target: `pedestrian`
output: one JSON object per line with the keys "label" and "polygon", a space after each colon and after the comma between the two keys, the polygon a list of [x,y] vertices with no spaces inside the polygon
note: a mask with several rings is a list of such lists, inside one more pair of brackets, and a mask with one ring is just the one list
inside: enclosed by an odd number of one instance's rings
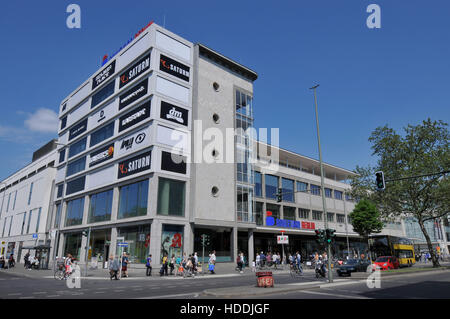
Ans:
{"label": "pedestrian", "polygon": [[256,264],[254,259],[252,262],[252,272],[256,272]]}
{"label": "pedestrian", "polygon": [[174,267],[175,269],[176,259],[174,254],[173,254],[171,259],[169,263],[170,271],[170,275],[173,275]]}
{"label": "pedestrian", "polygon": [[194,254],[194,262],[195,260],[194,266],[196,270],[198,266],[198,256],[196,251]]}
{"label": "pedestrian", "polygon": [[110,272],[110,279],[111,281],[114,277],[116,279],[114,280],[119,280],[118,276],[118,272],[120,268],[119,265],[119,261],[116,259],[115,259],[113,255],[110,255],[109,259],[109,263],[108,267]]}
{"label": "pedestrian", "polygon": [[146,276],[151,276],[152,268],[151,264],[152,260],[152,256],[150,253],[146,260],[146,268],[147,268],[146,272]]}
{"label": "pedestrian", "polygon": [[126,252],[123,252],[122,261],[122,276],[128,278],[128,272],[127,270],[129,262],[129,259]]}
{"label": "pedestrian", "polygon": [[215,274],[215,265],[216,261],[215,250],[213,250],[211,254],[208,256],[210,257],[208,263],[208,268],[211,274]]}
{"label": "pedestrian", "polygon": [[242,253],[239,253],[236,259],[237,268],[241,274],[242,272]]}
{"label": "pedestrian", "polygon": [[168,262],[169,262],[167,254],[164,254],[164,256],[162,262],[162,268],[160,272],[160,275],[163,276],[163,275],[168,276]]}
{"label": "pedestrian", "polygon": [[29,261],[30,255],[30,254],[31,253],[27,252],[24,257],[24,267],[27,269],[29,269],[30,259]]}
{"label": "pedestrian", "polygon": [[258,253],[256,256],[256,266],[259,267],[260,267],[260,256]]}
{"label": "pedestrian", "polygon": [[15,260],[13,254],[11,254],[8,261],[8,268],[11,268],[15,266]]}
{"label": "pedestrian", "polygon": [[5,261],[3,256],[4,255],[0,256],[0,269],[6,268],[5,267]]}

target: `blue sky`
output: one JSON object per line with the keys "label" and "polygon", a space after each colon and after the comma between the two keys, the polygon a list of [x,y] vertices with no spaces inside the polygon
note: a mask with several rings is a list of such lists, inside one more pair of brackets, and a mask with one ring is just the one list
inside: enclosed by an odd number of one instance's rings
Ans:
{"label": "blue sky", "polygon": [[[100,67],[102,55],[115,51],[133,34],[152,20],[194,43],[200,42],[256,71],[259,77],[254,86],[255,127],[280,127],[280,146],[313,158],[318,156],[313,97],[309,87],[319,82],[318,97],[323,160],[348,169],[376,163],[367,140],[374,128],[387,124],[399,131],[409,123],[415,125],[428,118],[450,122],[450,2],[445,0],[425,1],[345,0],[299,1],[159,1],[43,0],[39,1],[2,1],[0,5],[1,72],[0,163],[0,179],[5,178],[31,161],[32,152],[56,136],[55,115],[62,100]],[[71,2],[81,6],[81,29],[68,29],[66,25],[66,8]],[[381,29],[368,29],[366,8],[371,2],[381,6]]]}

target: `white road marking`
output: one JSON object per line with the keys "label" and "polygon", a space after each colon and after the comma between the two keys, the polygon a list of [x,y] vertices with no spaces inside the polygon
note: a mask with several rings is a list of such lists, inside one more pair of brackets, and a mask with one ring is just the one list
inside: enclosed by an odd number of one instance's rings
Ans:
{"label": "white road marking", "polygon": [[340,298],[357,299],[370,299],[372,298],[357,296],[350,296],[334,294],[322,292],[309,291],[305,290],[306,291],[301,291],[301,293],[312,294],[316,295],[320,295],[331,296],[335,298],[340,297]]}
{"label": "white road marking", "polygon": [[148,297],[136,298],[139,299],[154,299],[169,298],[173,298],[185,296],[198,296],[199,293],[187,293],[183,294],[170,295],[158,296]]}
{"label": "white road marking", "polygon": [[47,292],[34,292],[31,294],[47,294]]}
{"label": "white road marking", "polygon": [[23,294],[21,293],[12,293],[8,294],[8,296],[21,295]]}

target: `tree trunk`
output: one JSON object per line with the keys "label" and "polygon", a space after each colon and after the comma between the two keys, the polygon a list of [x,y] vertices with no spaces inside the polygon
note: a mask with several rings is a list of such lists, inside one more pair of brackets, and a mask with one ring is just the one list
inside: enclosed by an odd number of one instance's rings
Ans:
{"label": "tree trunk", "polygon": [[440,265],[435,252],[432,245],[431,240],[424,225],[424,223],[420,218],[418,222],[419,223],[422,233],[423,233],[427,243],[428,249],[432,259],[433,264],[433,268],[441,267],[440,266]]}

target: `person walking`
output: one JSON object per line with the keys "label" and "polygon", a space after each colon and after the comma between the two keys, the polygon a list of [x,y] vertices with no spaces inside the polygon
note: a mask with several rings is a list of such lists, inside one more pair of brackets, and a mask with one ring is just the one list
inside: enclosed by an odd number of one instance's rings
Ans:
{"label": "person walking", "polygon": [[126,252],[124,252],[122,258],[122,277],[127,277],[128,279],[128,269],[129,259]]}
{"label": "person walking", "polygon": [[151,276],[152,268],[151,264],[152,260],[152,256],[150,253],[146,260],[146,268],[147,268],[146,272],[146,276]]}
{"label": "person walking", "polygon": [[169,264],[170,270],[170,275],[173,275],[174,267],[175,269],[176,259],[174,254],[173,254]]}
{"label": "person walking", "polygon": [[119,280],[118,276],[119,266],[119,261],[116,259],[115,259],[113,255],[110,255],[109,260],[109,268],[108,266],[110,273],[110,279],[111,281],[114,277],[116,279],[114,280]]}
{"label": "person walking", "polygon": [[209,268],[208,268],[211,274],[215,274],[215,265],[216,261],[215,250],[213,250],[211,254],[208,256],[210,257],[208,262],[209,266]]}
{"label": "person walking", "polygon": [[14,256],[15,255],[11,254],[8,261],[8,268],[11,268],[15,266],[15,261]]}
{"label": "person walking", "polygon": [[168,276],[168,258],[167,254],[164,254],[164,256],[162,262],[162,268],[160,272],[160,275],[163,276],[163,275]]}
{"label": "person walking", "polygon": [[256,265],[259,269],[260,265],[260,256],[258,253],[256,256]]}
{"label": "person walking", "polygon": [[27,269],[31,268],[29,267],[30,261],[30,254],[31,253],[27,252],[24,257],[24,267]]}
{"label": "person walking", "polygon": [[195,261],[194,266],[196,270],[198,266],[198,256],[196,251],[194,254],[194,259]]}

